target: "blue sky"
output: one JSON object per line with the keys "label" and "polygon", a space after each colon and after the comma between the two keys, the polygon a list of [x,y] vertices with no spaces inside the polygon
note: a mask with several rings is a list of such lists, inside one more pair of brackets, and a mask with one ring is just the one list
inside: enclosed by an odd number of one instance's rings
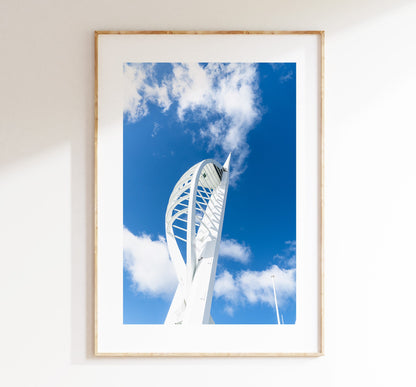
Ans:
{"label": "blue sky", "polygon": [[204,159],[214,158],[223,164],[228,153],[232,151],[230,185],[227,200],[211,313],[216,324],[276,324],[276,319],[271,274],[275,275],[279,308],[285,324],[293,324],[296,320],[296,65],[292,63],[209,63],[175,64],[125,63],[124,69],[123,156],[123,221],[124,225],[123,320],[125,324],[163,324],[177,284],[166,246],[164,221],[166,208],[170,194],[176,182],[188,168]]}

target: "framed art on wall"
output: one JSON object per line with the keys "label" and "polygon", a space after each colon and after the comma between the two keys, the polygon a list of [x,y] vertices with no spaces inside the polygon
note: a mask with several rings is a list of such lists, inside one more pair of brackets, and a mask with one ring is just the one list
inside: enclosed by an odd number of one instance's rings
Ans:
{"label": "framed art on wall", "polygon": [[95,354],[101,356],[319,356],[323,354],[323,180],[323,73],[324,33],[320,31],[286,32],[270,31],[100,31],[95,33],[96,86],[95,155]]}

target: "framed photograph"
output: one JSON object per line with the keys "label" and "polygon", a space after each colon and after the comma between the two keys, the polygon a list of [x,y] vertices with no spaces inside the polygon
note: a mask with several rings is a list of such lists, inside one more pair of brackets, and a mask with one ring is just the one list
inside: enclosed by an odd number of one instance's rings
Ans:
{"label": "framed photograph", "polygon": [[324,35],[322,31],[97,31],[95,35],[96,86],[95,139],[95,352],[98,356],[323,356],[323,101]]}

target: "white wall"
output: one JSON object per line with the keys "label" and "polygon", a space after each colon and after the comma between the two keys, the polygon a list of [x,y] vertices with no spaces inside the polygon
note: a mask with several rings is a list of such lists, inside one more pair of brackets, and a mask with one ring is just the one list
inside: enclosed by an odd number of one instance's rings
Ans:
{"label": "white wall", "polygon": [[[416,2],[401,0],[334,1],[280,0],[219,0],[203,1],[181,0],[57,1],[1,0],[0,5],[0,359],[0,386],[56,386],[193,385],[196,377],[200,386],[217,385],[366,386],[415,385],[416,312],[414,307],[416,255],[416,179],[415,175],[416,159],[416,36],[415,32]],[[326,357],[314,359],[98,359],[93,357],[93,96],[93,33],[94,29],[323,29],[327,31],[326,78]]]}

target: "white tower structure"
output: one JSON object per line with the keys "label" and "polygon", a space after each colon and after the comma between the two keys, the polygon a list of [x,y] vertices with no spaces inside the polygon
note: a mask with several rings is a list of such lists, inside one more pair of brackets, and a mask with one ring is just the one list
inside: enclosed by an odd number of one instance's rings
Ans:
{"label": "white tower structure", "polygon": [[171,194],[167,208],[165,222],[168,250],[178,278],[178,285],[164,324],[172,324],[194,325],[214,323],[210,315],[211,306],[225,207],[229,181],[230,154],[222,167],[217,161],[210,159],[204,160],[191,167],[177,182]]}

